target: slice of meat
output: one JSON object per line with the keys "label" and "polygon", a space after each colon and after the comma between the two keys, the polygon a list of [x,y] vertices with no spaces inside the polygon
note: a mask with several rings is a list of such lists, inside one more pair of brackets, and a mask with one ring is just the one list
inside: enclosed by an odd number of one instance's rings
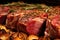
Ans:
{"label": "slice of meat", "polygon": [[[12,30],[13,31],[19,30],[18,29],[17,23],[20,17],[25,16],[23,15],[25,11],[23,10],[18,10],[13,12],[12,12],[7,15],[6,24],[6,26],[7,28]],[[23,26],[25,25],[23,25],[21,23],[20,27],[21,25]]]}
{"label": "slice of meat", "polygon": [[60,37],[60,15],[56,15],[58,16],[55,16],[53,20],[52,19],[51,23],[53,27],[56,31],[57,32],[57,36]]}
{"label": "slice of meat", "polygon": [[49,33],[48,31],[48,33],[51,38],[60,38],[60,15],[54,15],[56,16],[51,16],[49,20],[48,18],[48,22],[47,25]]}
{"label": "slice of meat", "polygon": [[14,28],[16,31],[17,28],[15,29],[17,22],[18,18],[19,18],[19,14],[17,12],[13,12],[7,15],[6,23],[6,27],[13,30]]}
{"label": "slice of meat", "polygon": [[47,29],[46,27],[45,35],[50,36],[52,38],[59,38],[60,36],[59,30],[60,28],[59,29],[60,20],[59,22],[60,18],[60,6],[54,6],[56,7],[52,7],[48,12],[48,17],[46,25]]}
{"label": "slice of meat", "polygon": [[[17,25],[19,31],[23,31],[24,32],[24,31],[27,32],[28,34],[34,34],[37,35],[40,30],[40,28],[41,30],[44,28],[42,27],[43,23],[44,23],[47,17],[46,13],[45,12],[39,11],[38,10],[26,10],[26,12],[25,12],[26,14],[24,14],[24,16],[19,18]],[[24,25],[23,27],[22,25]],[[21,25],[21,24],[23,24]],[[43,15],[42,14],[43,14]],[[45,26],[44,27],[45,27]],[[42,28],[42,29],[41,28]],[[22,30],[23,29],[23,30]]]}

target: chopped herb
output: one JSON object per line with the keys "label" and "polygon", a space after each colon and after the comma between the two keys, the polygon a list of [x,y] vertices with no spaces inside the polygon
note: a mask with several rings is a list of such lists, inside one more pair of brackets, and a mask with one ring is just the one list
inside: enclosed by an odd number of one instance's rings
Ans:
{"label": "chopped herb", "polygon": [[12,9],[8,12],[12,13],[10,12],[14,12],[16,11]]}

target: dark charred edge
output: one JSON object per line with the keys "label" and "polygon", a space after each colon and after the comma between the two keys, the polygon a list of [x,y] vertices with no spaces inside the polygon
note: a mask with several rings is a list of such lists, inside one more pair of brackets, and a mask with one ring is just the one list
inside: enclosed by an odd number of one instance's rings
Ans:
{"label": "dark charred edge", "polygon": [[11,30],[13,32],[17,32],[16,26],[17,27],[16,25],[15,28],[12,29],[9,25],[7,25],[9,26],[5,25],[6,28]]}
{"label": "dark charred edge", "polygon": [[20,25],[21,26],[17,25],[17,31],[20,32],[27,33],[25,34],[29,35],[26,30],[26,26],[24,24],[20,24]]}
{"label": "dark charred edge", "polygon": [[9,29],[13,32],[17,32],[17,30],[15,29],[11,29],[9,25],[8,27],[6,24],[6,28]]}
{"label": "dark charred edge", "polygon": [[38,31],[38,36],[44,36],[44,32],[46,28],[46,21],[48,20],[45,20],[41,27],[39,33]]}
{"label": "dark charred edge", "polygon": [[6,23],[7,15],[9,14],[2,16],[1,15],[0,24],[5,25]]}
{"label": "dark charred edge", "polygon": [[5,15],[4,18],[4,20],[2,24],[5,25],[6,23],[7,15]]}
{"label": "dark charred edge", "polygon": [[57,36],[57,32],[58,32],[54,27],[51,23],[52,31],[54,30],[56,34],[54,35],[56,36],[52,36],[50,37],[51,39],[60,38],[60,36]]}
{"label": "dark charred edge", "polygon": [[9,40],[13,40],[13,37],[11,36],[10,35]]}
{"label": "dark charred edge", "polygon": [[54,40],[55,39],[50,37],[50,40]]}
{"label": "dark charred edge", "polygon": [[[15,28],[11,28],[9,25],[5,25],[7,29],[9,29],[13,32],[17,32],[17,28],[16,30],[17,25],[15,25]],[[18,21],[18,20],[17,19],[17,21]]]}
{"label": "dark charred edge", "polygon": [[[14,26],[14,28],[12,28],[8,25],[5,24],[6,28],[9,29],[14,32],[17,32],[17,25]],[[17,18],[16,23],[17,24],[19,18]],[[9,13],[8,12],[8,14],[9,14]],[[6,17],[6,19],[7,19],[7,18]]]}

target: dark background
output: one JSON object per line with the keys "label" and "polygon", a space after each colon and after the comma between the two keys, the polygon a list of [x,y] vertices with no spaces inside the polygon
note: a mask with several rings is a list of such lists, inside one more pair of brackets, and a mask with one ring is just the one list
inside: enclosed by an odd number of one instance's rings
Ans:
{"label": "dark background", "polygon": [[59,5],[60,5],[60,0],[0,0],[0,4],[5,4],[9,2],[13,2],[22,1],[26,3],[35,3],[33,4],[38,3],[43,3],[49,5],[54,5],[52,6]]}

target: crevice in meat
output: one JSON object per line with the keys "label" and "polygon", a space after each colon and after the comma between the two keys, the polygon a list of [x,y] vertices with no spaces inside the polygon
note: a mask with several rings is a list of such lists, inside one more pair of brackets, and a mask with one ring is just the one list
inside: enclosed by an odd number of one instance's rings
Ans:
{"label": "crevice in meat", "polygon": [[44,34],[46,27],[46,20],[45,20],[40,29],[41,32],[38,32],[38,36],[44,36]]}

